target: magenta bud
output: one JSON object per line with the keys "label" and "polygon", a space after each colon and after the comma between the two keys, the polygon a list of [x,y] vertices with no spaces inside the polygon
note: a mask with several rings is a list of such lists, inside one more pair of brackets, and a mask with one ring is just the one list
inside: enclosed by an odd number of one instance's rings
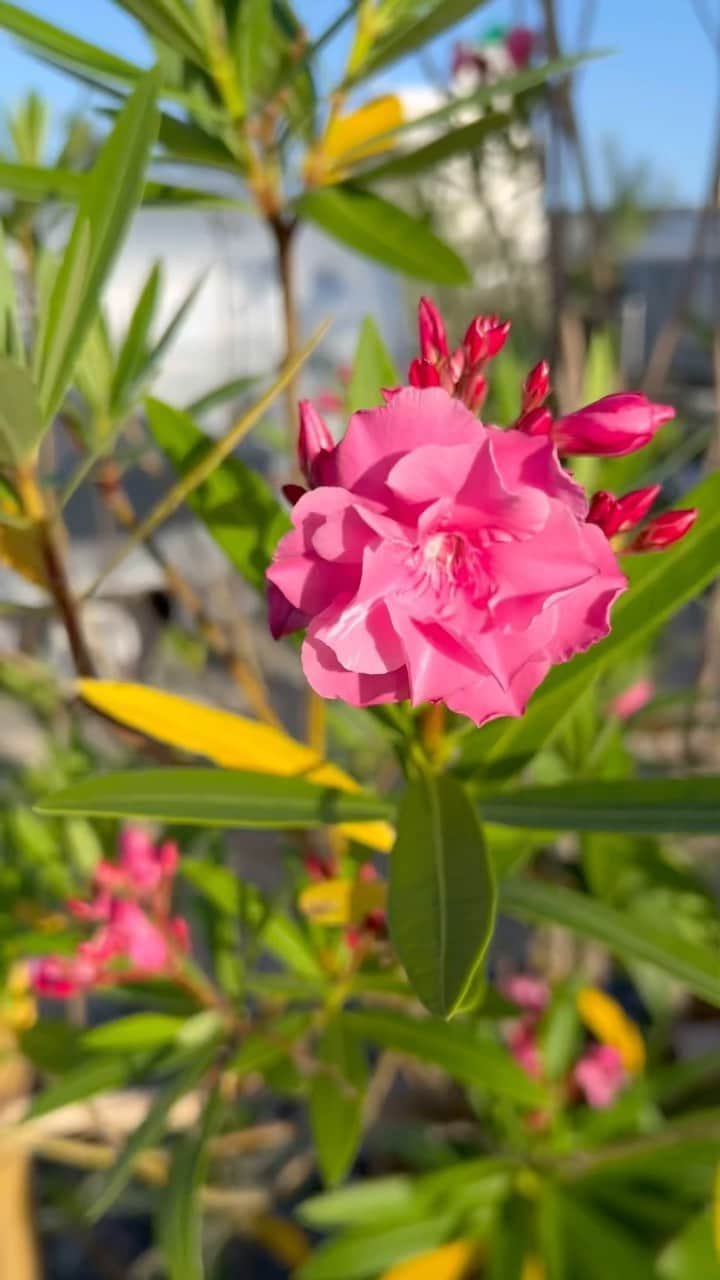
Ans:
{"label": "magenta bud", "polygon": [[596,524],[601,528],[608,538],[628,531],[633,528],[645,518],[662,490],[660,484],[637,489],[619,498],[602,491],[593,496],[587,522]]}
{"label": "magenta bud", "polygon": [[550,393],[550,368],[547,361],[542,360],[532,368],[523,385],[522,392],[522,414],[524,415],[542,406]]}
{"label": "magenta bud", "polygon": [[662,425],[676,415],[672,406],[653,403],[640,393],[617,393],[608,396],[556,421],[553,430],[553,438],[561,453],[611,457],[624,456],[648,444]]}
{"label": "magenta bud", "polygon": [[448,356],[448,345],[445,327],[439,311],[432,301],[426,297],[421,297],[418,309],[418,317],[420,352],[422,359],[434,364]]}
{"label": "magenta bud", "polygon": [[487,380],[482,373],[477,373],[469,376],[466,381],[466,387],[462,397],[467,407],[473,412],[478,413],[481,409],[487,396],[488,386]]}
{"label": "magenta bud", "polygon": [[463,342],[468,364],[472,366],[493,359],[500,351],[504,345],[511,329],[510,321],[501,323],[497,315],[479,315],[474,318],[466,331]]}
{"label": "magenta bud", "polygon": [[310,400],[302,400],[299,406],[300,421],[298,439],[298,460],[301,471],[311,485],[313,482],[313,476],[319,456],[334,449],[334,440],[325,422]]}
{"label": "magenta bud", "polygon": [[695,523],[699,510],[693,509],[669,511],[654,518],[637,536],[627,549],[632,552],[641,552],[665,549],[683,538]]}
{"label": "magenta bud", "polygon": [[440,385],[440,375],[435,365],[423,358],[414,358],[410,365],[408,373],[408,380],[411,386],[419,388],[436,387]]}
{"label": "magenta bud", "polygon": [[592,496],[586,522],[599,526],[608,537],[614,532],[612,527],[618,503],[616,498],[607,491],[598,491]]}
{"label": "magenta bud", "polygon": [[535,46],[535,34],[531,29],[517,25],[509,31],[505,39],[505,45],[512,60],[517,68],[524,69],[529,63]]}
{"label": "magenta bud", "polygon": [[307,491],[303,486],[292,483],[287,483],[282,486],[282,492],[290,506],[294,506]]}

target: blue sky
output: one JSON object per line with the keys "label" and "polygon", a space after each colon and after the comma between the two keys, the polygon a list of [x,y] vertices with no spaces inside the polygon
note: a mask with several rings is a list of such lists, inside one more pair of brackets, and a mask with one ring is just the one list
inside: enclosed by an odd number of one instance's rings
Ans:
{"label": "blue sky", "polygon": [[[603,146],[611,138],[628,162],[648,161],[660,184],[678,202],[694,202],[702,198],[708,167],[715,106],[716,76],[714,56],[694,14],[692,0],[597,0],[591,47],[615,49],[613,56],[589,66],[580,76],[577,89],[581,118],[599,192],[603,187]],[[148,61],[147,47],[137,25],[110,0],[34,0],[23,6],[127,57]],[[32,86],[43,90],[63,111],[88,103],[87,93],[70,79],[41,66],[4,35],[0,34],[1,99],[7,104]],[[537,22],[538,0],[491,0],[482,10],[434,46],[433,60],[440,70],[447,66],[451,45],[458,34],[474,36],[493,23],[516,19]],[[312,31],[322,27],[344,6],[344,0],[299,0],[297,7]],[[573,22],[583,7],[581,0],[558,0],[568,45],[574,46]],[[410,59],[393,70],[392,84],[417,82],[423,75],[416,61]],[[330,51],[325,65],[331,75],[341,50]],[[716,11],[720,24],[720,0],[707,0],[706,8]]]}

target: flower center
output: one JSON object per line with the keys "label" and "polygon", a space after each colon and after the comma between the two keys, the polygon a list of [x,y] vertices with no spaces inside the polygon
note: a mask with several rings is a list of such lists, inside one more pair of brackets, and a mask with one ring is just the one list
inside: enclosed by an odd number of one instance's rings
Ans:
{"label": "flower center", "polygon": [[435,586],[446,580],[456,584],[466,570],[466,542],[462,534],[450,532],[437,532],[428,537],[423,548],[423,557],[426,570]]}

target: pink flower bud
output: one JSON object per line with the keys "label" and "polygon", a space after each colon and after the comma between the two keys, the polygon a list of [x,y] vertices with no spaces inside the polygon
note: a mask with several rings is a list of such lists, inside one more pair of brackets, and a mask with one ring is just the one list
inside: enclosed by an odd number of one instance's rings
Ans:
{"label": "pink flower bud", "polygon": [[524,415],[542,406],[550,393],[550,368],[547,361],[541,360],[532,368],[523,385],[522,392],[522,414]]}
{"label": "pink flower bud", "polygon": [[337,869],[333,861],[314,852],[310,852],[303,857],[303,867],[310,878],[315,881],[320,882],[332,878],[336,873]]}
{"label": "pink flower bud", "polygon": [[603,490],[593,496],[587,522],[597,524],[609,538],[632,529],[645,518],[661,491],[660,484],[641,488],[631,492],[618,499]]}
{"label": "pink flower bud", "polygon": [[415,357],[409,366],[408,379],[410,385],[419,388],[435,387],[440,385],[440,376],[436,366],[425,359]]}
{"label": "pink flower bud", "polygon": [[522,69],[529,64],[535,44],[535,33],[526,27],[516,26],[509,31],[505,39],[505,45],[512,60],[516,67]]}
{"label": "pink flower bud", "polygon": [[630,719],[647,705],[655,695],[655,685],[650,679],[641,679],[636,681],[614,698],[610,704],[610,712],[619,719],[624,721]]}
{"label": "pink flower bud", "polygon": [[652,403],[643,395],[636,393],[616,393],[608,396],[556,421],[553,430],[553,438],[561,453],[611,457],[624,456],[648,444],[661,426],[676,415],[672,406]]}
{"label": "pink flower bud", "polygon": [[497,315],[478,315],[472,321],[465,333],[463,344],[468,362],[471,366],[494,358],[500,351],[506,342],[511,326],[510,321],[501,323]]}
{"label": "pink flower bud", "polygon": [[422,297],[419,304],[418,313],[420,351],[422,359],[428,361],[432,364],[436,364],[439,360],[447,358],[449,353],[445,326],[439,311],[432,301],[426,297]]}
{"label": "pink flower bud", "polygon": [[486,398],[488,389],[488,384],[487,380],[482,373],[477,373],[469,376],[466,380],[466,387],[462,396],[463,401],[472,412],[478,413],[482,407]]}
{"label": "pink flower bud", "polygon": [[300,469],[311,485],[321,455],[331,452],[335,448],[333,438],[326,424],[312,403],[306,399],[299,404],[300,421],[298,439],[298,458]]}
{"label": "pink flower bud", "polygon": [[633,552],[640,552],[665,549],[684,537],[696,521],[698,514],[698,509],[668,511],[656,517],[637,535],[627,550]]}
{"label": "pink flower bud", "polygon": [[627,1078],[619,1050],[609,1045],[599,1044],[590,1047],[575,1065],[572,1075],[573,1082],[582,1094],[590,1108],[603,1109],[610,1107],[626,1082]]}
{"label": "pink flower bud", "polygon": [[553,426],[553,419],[550,411],[544,408],[537,408],[521,415],[515,424],[515,428],[529,435],[536,436],[549,436]]}

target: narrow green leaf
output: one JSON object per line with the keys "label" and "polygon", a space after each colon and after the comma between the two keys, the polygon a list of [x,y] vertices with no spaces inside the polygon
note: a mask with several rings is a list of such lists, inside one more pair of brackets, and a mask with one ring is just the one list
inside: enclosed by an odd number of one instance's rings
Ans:
{"label": "narrow green leaf", "polygon": [[204,1109],[198,1130],[181,1138],[174,1151],[167,1189],[162,1201],[158,1226],[160,1244],[168,1270],[168,1280],[203,1280],[202,1235],[199,1201],[199,1193],[205,1179],[209,1162],[209,1143],[219,1127],[223,1108],[219,1086],[215,1087]]}
{"label": "narrow green leaf", "polygon": [[717,1230],[712,1209],[708,1209],[696,1217],[665,1247],[658,1262],[657,1275],[663,1280],[720,1280],[720,1259],[717,1248]]}
{"label": "narrow green leaf", "polygon": [[142,375],[148,379],[157,369],[165,353],[171,345],[187,317],[207,278],[206,274],[202,274],[192,285],[170,318],[155,344],[148,352]]}
{"label": "narrow green leaf", "polygon": [[310,1124],[320,1169],[327,1186],[334,1186],[344,1179],[355,1158],[362,1133],[362,1111],[368,1076],[365,1052],[357,1038],[339,1016],[335,1016],[327,1025],[317,1046],[316,1055],[317,1068],[311,1083],[309,1106]]}
{"label": "narrow green leaf", "polygon": [[371,1043],[404,1053],[440,1067],[456,1080],[525,1106],[542,1106],[545,1100],[544,1090],[515,1064],[507,1051],[491,1040],[483,1038],[469,1025],[428,1018],[416,1018],[400,1012],[385,1010],[353,1010],[344,1012],[343,1017],[351,1030]]}
{"label": "narrow green leaf", "polygon": [[365,1228],[362,1232],[347,1232],[322,1245],[297,1272],[297,1280],[362,1280],[379,1276],[394,1265],[438,1247],[450,1238],[456,1221],[455,1214],[421,1215],[419,1209],[417,1220],[406,1224]]}
{"label": "narrow green leaf", "polygon": [[21,200],[33,203],[43,203],[53,201],[64,202],[73,202],[79,199],[83,189],[84,175],[60,167],[52,168],[17,163],[0,160],[0,189],[11,194]]}
{"label": "narrow green leaf", "polygon": [[109,1058],[84,1061],[78,1066],[63,1072],[61,1077],[49,1085],[35,1097],[28,1112],[27,1119],[34,1119],[71,1103],[82,1101],[106,1090],[125,1086],[148,1063],[148,1059],[127,1054],[115,1055]]}
{"label": "narrow green leaf", "polygon": [[582,780],[556,786],[519,788],[484,797],[483,812],[494,822],[512,827],[552,830],[635,834],[716,834],[720,832],[720,777],[692,777],[688,778],[651,778],[586,781]]}
{"label": "narrow green leaf", "polygon": [[611,1218],[586,1201],[564,1194],[559,1202],[559,1212],[568,1243],[568,1252],[585,1280],[606,1280],[610,1274],[616,1280],[654,1280],[656,1273],[651,1252],[628,1231]]}
{"label": "narrow green leaf", "polygon": [[178,1100],[193,1089],[202,1079],[216,1056],[217,1048],[213,1046],[197,1056],[193,1061],[164,1085],[160,1090],[141,1124],[132,1132],[106,1177],[103,1188],[90,1207],[88,1213],[90,1220],[95,1221],[101,1218],[125,1188],[132,1176],[134,1162],[139,1154],[159,1141],[165,1130],[168,1113]]}
{"label": "narrow green leaf", "polygon": [[5,233],[0,225],[0,355],[9,357],[24,365],[25,358],[23,337],[19,317],[13,271],[8,257]]}
{"label": "narrow green leaf", "polygon": [[249,375],[232,379],[213,388],[183,407],[183,412],[194,418],[199,417],[217,407],[244,395],[259,381],[259,375]]}
{"label": "narrow green leaf", "polygon": [[221,169],[238,174],[242,168],[242,163],[217,136],[204,131],[198,124],[182,120],[163,112],[160,117],[158,140],[167,154],[162,158],[181,163]]}
{"label": "narrow green leaf", "polygon": [[428,170],[455,155],[467,155],[473,152],[490,136],[496,133],[506,131],[512,119],[509,115],[491,111],[478,120],[446,133],[433,141],[406,154],[397,155],[353,176],[356,185],[367,186],[376,182],[410,177]]}
{"label": "narrow green leaf", "polygon": [[346,1226],[371,1226],[379,1220],[394,1217],[403,1217],[417,1205],[416,1182],[408,1175],[389,1175],[384,1177],[358,1181],[347,1186],[319,1193],[302,1202],[297,1211],[301,1221],[314,1229],[323,1231]]}
{"label": "narrow green leaf", "polygon": [[82,1038],[82,1046],[86,1051],[107,1053],[116,1050],[120,1051],[145,1050],[164,1047],[174,1042],[187,1021],[177,1016],[149,1012],[129,1015],[100,1025],[85,1032]]}
{"label": "narrow green leaf", "polygon": [[133,310],[118,357],[112,382],[111,401],[113,408],[117,408],[124,403],[135,381],[143,369],[149,331],[155,313],[162,276],[162,266],[160,262],[155,262],[150,271]]}
{"label": "narrow green leaf", "polygon": [[75,223],[58,272],[38,339],[35,362],[42,412],[47,421],[52,420],[72,377],[73,369],[97,310],[100,294],[142,194],[145,168],[156,133],[157,113],[154,105],[159,81],[157,70],[148,74],[134,92],[118,118],[116,125],[100,152],[93,170],[85,179]]}
{"label": "narrow green leaf", "polygon": [[688,601],[702,592],[716,577],[720,563],[720,473],[714,473],[682,498],[679,507],[696,506],[700,512],[697,522],[683,540],[663,552],[629,558],[624,566],[630,580],[630,589],[613,607],[611,633],[605,640],[569,662],[554,669],[533,697],[525,715],[519,720],[499,722],[474,736],[474,748],[482,758],[492,761],[513,757],[519,766],[561,728],[582,694],[597,677],[612,664],[618,664],[626,652],[646,639]]}
{"label": "narrow green leaf", "polygon": [[256,87],[266,81],[268,69],[268,49],[272,43],[273,17],[271,0],[242,0],[237,15],[234,35],[235,59],[238,70],[238,79],[243,101],[248,109],[252,108]]}
{"label": "narrow green leaf", "polygon": [[[226,458],[187,499],[189,507],[202,521],[237,571],[258,590],[264,590],[265,573],[279,539],[290,526],[289,518],[276,499],[263,477],[235,457]],[[156,442],[167,456],[180,479],[190,472],[212,443],[187,414],[157,400],[149,400],[147,406],[148,424]]]}
{"label": "narrow green leaf", "polygon": [[154,817],[169,822],[226,827],[268,828],[311,828],[319,825],[362,821],[387,817],[391,807],[385,802],[369,795],[343,793],[313,785],[301,778],[289,778],[217,769],[177,768],[173,769],[118,772],[86,779],[48,797],[38,807],[38,812],[69,815]]}
{"label": "narrow green leaf", "polygon": [[412,16],[405,14],[384,34],[374,41],[370,47],[368,55],[347,79],[346,84],[353,84],[420,48],[486,4],[487,0],[422,0],[414,7]]}
{"label": "narrow green leaf", "polygon": [[654,965],[712,1004],[720,1006],[720,964],[714,951],[680,937],[662,923],[656,926],[630,912],[622,912],[579,892],[560,886],[527,879],[503,881],[500,897],[500,908],[507,914],[540,923],[560,924],[583,937],[592,938],[602,943],[621,960],[641,960]]}
{"label": "narrow green leaf", "polygon": [[383,403],[381,389],[398,385],[399,379],[397,371],[376,324],[371,316],[366,316],[363,321],[353,362],[352,373],[348,389],[346,408],[348,413],[352,413],[359,409],[370,408]]}
{"label": "narrow green leaf", "polygon": [[481,827],[465,789],[454,778],[428,775],[409,785],[399,807],[396,840],[390,859],[389,914],[391,939],[416,993],[431,1012],[450,1018],[461,1008],[477,974],[493,930],[496,892]]}
{"label": "narrow green leaf", "polygon": [[23,366],[6,356],[0,356],[0,465],[15,467],[29,460],[33,455],[44,433],[45,427],[38,403],[36,391],[29,374]]}
{"label": "narrow green leaf", "polygon": [[113,0],[117,5],[139,21],[145,29],[183,57],[195,63],[203,70],[207,70],[201,35],[185,5],[174,0]]}
{"label": "narrow green leaf", "polygon": [[379,196],[346,185],[309,191],[299,197],[295,203],[298,214],[319,226],[329,234],[358,252],[409,276],[440,284],[457,285],[469,283],[470,277],[467,268],[457,253],[437,237],[425,224]]}
{"label": "narrow green leaf", "polygon": [[18,37],[34,51],[51,55],[54,60],[65,67],[91,73],[107,83],[118,85],[134,84],[144,73],[143,69],[44,20],[31,12],[3,0],[0,4],[0,27]]}

